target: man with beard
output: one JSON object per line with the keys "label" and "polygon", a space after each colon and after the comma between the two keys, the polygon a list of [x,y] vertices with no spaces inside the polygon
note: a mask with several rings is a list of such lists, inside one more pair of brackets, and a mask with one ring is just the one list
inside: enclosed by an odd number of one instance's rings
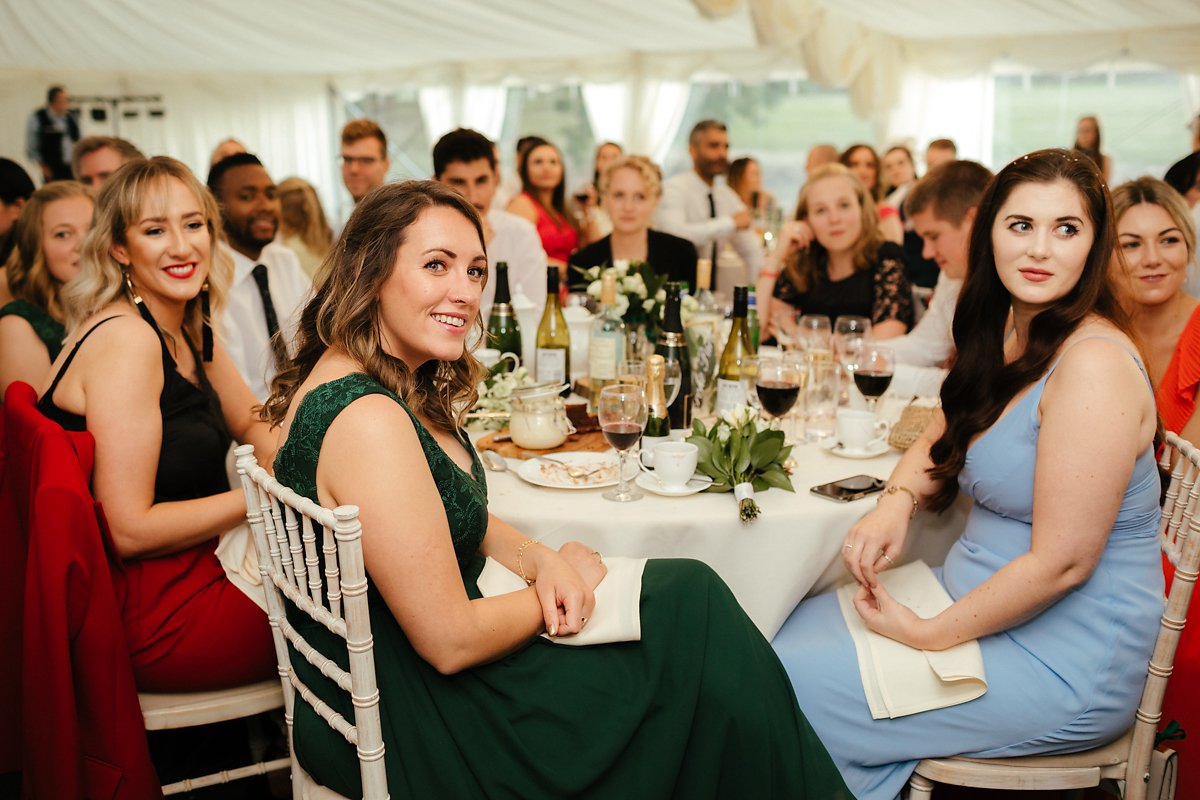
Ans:
{"label": "man with beard", "polygon": [[220,326],[222,340],[249,387],[261,401],[268,397],[270,381],[286,363],[299,314],[311,290],[311,283],[292,250],[273,241],[278,229],[281,210],[275,184],[257,157],[248,153],[239,153],[227,157],[214,165],[208,176],[208,185],[220,207],[226,243],[221,243],[221,253],[232,259],[234,266],[232,282]]}
{"label": "man with beard", "polygon": [[[700,258],[711,259],[713,264],[713,289],[717,288],[719,273],[729,286],[746,284],[757,278],[762,259],[762,247],[751,227],[752,215],[737,194],[723,182],[717,183],[714,178],[727,172],[729,142],[726,124],[716,120],[704,120],[694,125],[689,138],[689,153],[693,162],[693,170],[676,175],[663,182],[655,227],[689,240],[695,245]],[[731,269],[725,266],[730,262],[717,256],[728,251],[726,244],[730,244],[742,262]]]}

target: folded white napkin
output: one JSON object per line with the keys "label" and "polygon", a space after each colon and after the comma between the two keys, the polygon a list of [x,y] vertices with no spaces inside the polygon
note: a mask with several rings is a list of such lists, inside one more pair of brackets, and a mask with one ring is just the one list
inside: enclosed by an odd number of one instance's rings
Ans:
{"label": "folded white napkin", "polygon": [[[981,649],[977,640],[968,641],[942,651],[919,650],[869,630],[852,603],[858,584],[850,584],[838,590],[838,601],[854,643],[867,702],[874,719],[895,718],[923,711],[955,705],[977,698],[986,692],[987,686]],[[879,580],[893,597],[923,618],[931,618],[950,606],[953,602],[924,561],[916,561],[906,565],[879,573]]]}
{"label": "folded white napkin", "polygon": [[[572,636],[551,637],[543,632],[543,637],[557,644],[578,646],[630,641],[639,641],[641,637],[640,612],[641,582],[646,558],[605,557],[606,575],[594,590],[595,604],[593,611],[580,633]],[[485,597],[492,597],[526,588],[525,580],[489,556],[476,584]]]}
{"label": "folded white napkin", "polygon": [[229,581],[266,612],[266,602],[265,591],[262,586],[257,553],[248,523],[244,522],[220,536],[215,555],[222,566]]}

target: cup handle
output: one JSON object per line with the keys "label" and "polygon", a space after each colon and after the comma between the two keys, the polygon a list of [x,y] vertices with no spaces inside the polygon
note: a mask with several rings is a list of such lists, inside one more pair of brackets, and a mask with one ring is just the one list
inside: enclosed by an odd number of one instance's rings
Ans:
{"label": "cup handle", "polygon": [[507,359],[511,361],[513,365],[513,371],[520,367],[520,357],[512,352],[505,352],[500,355],[498,362]]}
{"label": "cup handle", "polygon": [[652,465],[647,465],[643,458],[644,456],[649,455],[651,456],[651,460],[653,460],[653,455],[652,451],[648,451],[643,449],[639,449],[638,456],[638,463],[642,470],[648,472],[653,469]]}

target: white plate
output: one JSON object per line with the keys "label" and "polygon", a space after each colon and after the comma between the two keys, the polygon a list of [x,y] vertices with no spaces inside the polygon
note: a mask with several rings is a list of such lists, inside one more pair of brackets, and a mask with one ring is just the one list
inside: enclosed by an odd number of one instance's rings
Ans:
{"label": "white plate", "polygon": [[703,491],[712,484],[712,480],[707,477],[698,474],[688,481],[685,488],[669,488],[659,484],[655,476],[645,472],[640,472],[635,482],[637,486],[654,494],[669,497],[684,497],[696,494]]}
{"label": "white plate", "polygon": [[848,450],[839,445],[835,446],[829,451],[834,455],[845,458],[856,459],[867,459],[876,457],[885,454],[891,448],[885,440],[875,445],[863,450]]}
{"label": "white plate", "polygon": [[[518,476],[529,483],[543,487],[561,489],[594,489],[617,485],[617,457],[615,452],[602,453],[586,452],[558,452],[550,457],[568,464],[589,468],[602,465],[602,470],[584,479],[572,479],[567,476],[565,468],[534,458],[530,458],[521,463],[516,471]],[[631,479],[637,470],[636,460],[627,457],[626,468],[627,479]]]}

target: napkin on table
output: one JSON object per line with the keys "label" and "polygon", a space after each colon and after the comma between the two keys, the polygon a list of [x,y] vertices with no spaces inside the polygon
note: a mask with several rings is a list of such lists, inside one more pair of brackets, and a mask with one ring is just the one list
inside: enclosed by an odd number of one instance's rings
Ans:
{"label": "napkin on table", "polygon": [[[641,637],[640,612],[641,580],[647,558],[605,557],[604,562],[608,572],[594,591],[595,601],[593,612],[579,634],[554,638],[543,632],[543,637],[557,644],[578,646],[630,641],[639,641]],[[526,588],[526,582],[520,577],[489,556],[476,584],[486,598]]]}

